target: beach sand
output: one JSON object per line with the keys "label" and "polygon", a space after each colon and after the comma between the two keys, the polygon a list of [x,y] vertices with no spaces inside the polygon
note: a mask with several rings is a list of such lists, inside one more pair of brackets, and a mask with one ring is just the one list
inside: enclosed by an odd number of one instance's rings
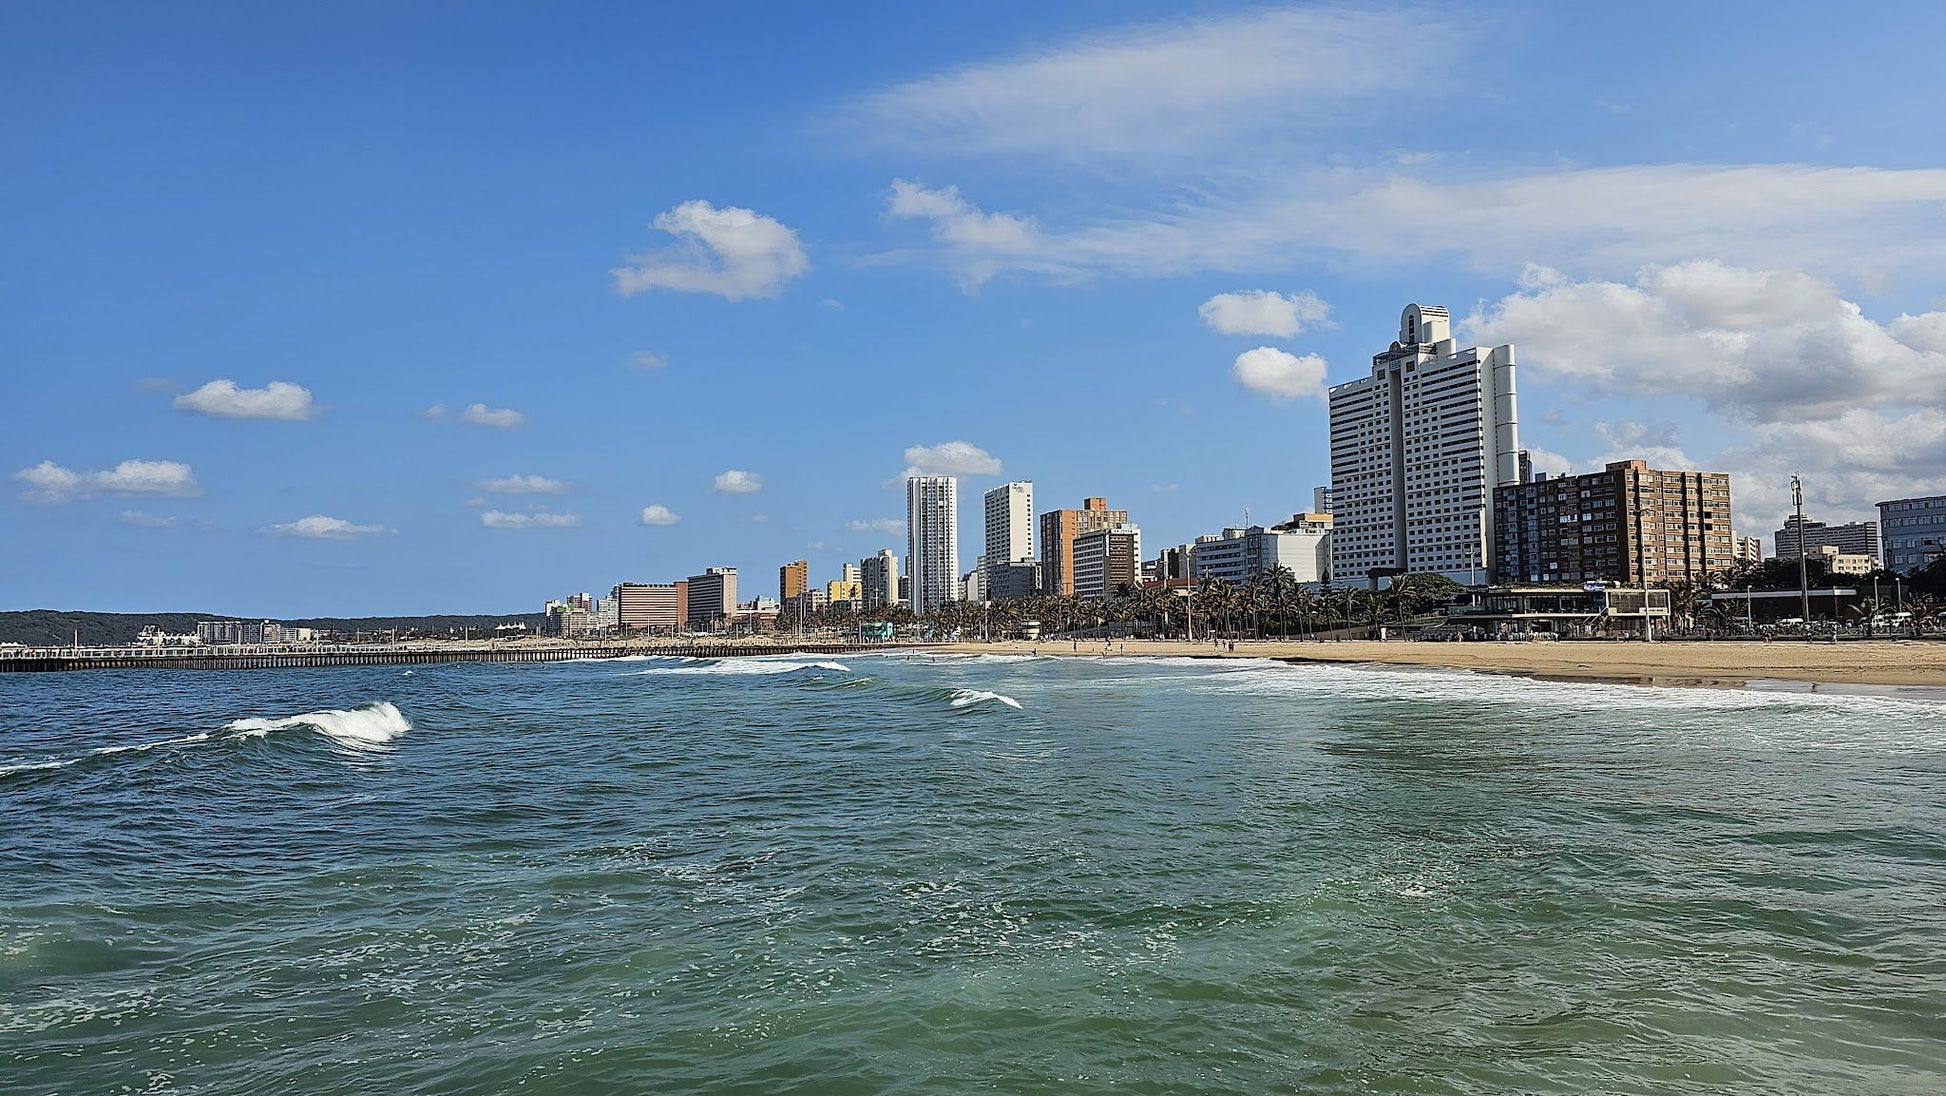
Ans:
{"label": "beach sand", "polygon": [[1201,642],[1116,640],[1111,651],[1099,641],[960,643],[931,649],[971,653],[1039,653],[1047,655],[1244,657],[1278,659],[1293,662],[1333,662],[1443,667],[1545,678],[1615,680],[1646,684],[1738,686],[1767,680],[1853,685],[1946,687],[1946,642],[1881,640],[1839,643],[1670,641],[1656,642],[1590,640],[1541,643],[1378,641],[1319,642],[1237,641],[1234,651]]}

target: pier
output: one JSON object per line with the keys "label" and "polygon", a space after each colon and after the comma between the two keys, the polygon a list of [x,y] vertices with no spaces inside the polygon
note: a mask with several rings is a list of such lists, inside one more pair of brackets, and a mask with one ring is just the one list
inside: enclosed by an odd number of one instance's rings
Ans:
{"label": "pier", "polygon": [[518,646],[514,645],[374,645],[305,647],[51,648],[19,648],[0,650],[0,672],[60,672],[97,669],[182,669],[209,670],[284,669],[360,665],[412,665],[458,662],[505,663],[540,663],[632,657],[723,658],[792,654],[835,655],[890,649],[923,649],[927,644],[859,643],[748,644],[699,642],[695,643]]}

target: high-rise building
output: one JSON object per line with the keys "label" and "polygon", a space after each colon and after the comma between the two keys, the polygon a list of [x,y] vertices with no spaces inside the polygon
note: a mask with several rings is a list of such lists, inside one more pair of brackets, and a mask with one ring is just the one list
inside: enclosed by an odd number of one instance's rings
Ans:
{"label": "high-rise building", "polygon": [[624,631],[672,634],[682,629],[687,623],[687,582],[679,582],[664,584],[621,583],[612,588],[610,598],[615,604],[615,626]]}
{"label": "high-rise building", "polygon": [[824,593],[826,603],[831,605],[861,603],[863,599],[862,581],[854,579],[843,579],[827,582]]}
{"label": "high-rise building", "polygon": [[1925,566],[1946,553],[1946,494],[1900,499],[1877,503],[1884,534],[1884,564],[1890,570],[1905,574]]}
{"label": "high-rise building", "polygon": [[733,567],[710,567],[702,574],[689,577],[687,581],[687,625],[692,629],[710,630],[717,627],[733,616],[737,608],[737,569]]}
{"label": "high-rise building", "polygon": [[1627,584],[1707,581],[1736,562],[1729,477],[1723,473],[1655,470],[1642,460],[1611,462],[1604,471],[1503,486],[1494,491],[1495,582],[1579,584],[1597,580]]}
{"label": "high-rise building", "polygon": [[1414,304],[1403,310],[1399,340],[1374,358],[1371,375],[1329,389],[1333,518],[1332,578],[1339,584],[1363,584],[1380,575],[1432,571],[1460,581],[1479,581],[1492,559],[1487,517],[1493,487],[1520,482],[1514,347],[1458,348],[1451,337],[1447,309]]}
{"label": "high-rise building", "polygon": [[[1836,548],[1841,554],[1870,556],[1877,560],[1883,556],[1879,522],[1869,521],[1833,525],[1806,519],[1803,523],[1803,550],[1808,554],[1821,547]],[[1773,542],[1776,558],[1795,559],[1799,554],[1799,518],[1792,514],[1774,534]]]}
{"label": "high-rise building", "polygon": [[884,549],[874,556],[860,560],[860,570],[864,608],[869,611],[898,604],[900,600],[899,587],[900,577],[897,558],[891,549]]}
{"label": "high-rise building", "polygon": [[1105,497],[1089,497],[1080,510],[1062,509],[1045,512],[1040,517],[1042,578],[1045,593],[1070,596],[1076,593],[1074,551],[1076,542],[1081,535],[1118,525],[1128,524],[1128,511],[1108,509]]}
{"label": "high-rise building", "polygon": [[1136,526],[1124,522],[1115,525],[1088,531],[1076,537],[1072,548],[1074,595],[1086,598],[1101,598],[1118,591],[1123,587],[1138,587],[1141,582],[1140,566],[1141,556],[1140,529]]}
{"label": "high-rise building", "polygon": [[1327,486],[1314,487],[1314,504],[1312,509],[1314,513],[1329,515],[1333,513],[1333,497],[1331,488]]}
{"label": "high-rise building", "polygon": [[1740,564],[1757,565],[1763,563],[1762,538],[1754,537],[1736,537],[1733,549],[1735,561]]}
{"label": "high-rise building", "polygon": [[[1033,485],[1030,481],[1003,483],[984,494],[984,572],[1002,564],[1034,559],[1033,533],[1034,519]],[[990,575],[983,575],[983,585],[990,585]]]}
{"label": "high-rise building", "polygon": [[851,583],[861,583],[863,578],[861,565],[857,563],[846,562],[841,565],[841,572],[840,581]]}
{"label": "high-rise building", "polygon": [[957,515],[957,479],[950,476],[913,476],[908,478],[908,554],[906,570],[911,582],[911,607],[915,615],[926,616],[947,602],[958,599],[960,574],[958,556]]}
{"label": "high-rise building", "polygon": [[797,560],[780,567],[779,576],[779,603],[787,605],[809,588],[808,560]]}

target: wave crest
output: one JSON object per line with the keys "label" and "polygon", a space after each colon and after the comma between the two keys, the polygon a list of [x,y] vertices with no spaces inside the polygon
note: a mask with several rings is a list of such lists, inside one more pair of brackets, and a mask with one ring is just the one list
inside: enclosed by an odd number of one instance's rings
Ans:
{"label": "wave crest", "polygon": [[989,691],[966,689],[955,689],[950,700],[950,706],[956,709],[965,708],[984,703],[995,702],[1017,709],[1022,709],[1022,705],[1012,697]]}
{"label": "wave crest", "polygon": [[316,711],[278,719],[250,718],[236,720],[227,725],[227,729],[239,732],[239,737],[260,737],[271,732],[306,726],[349,748],[364,750],[384,749],[411,729],[411,723],[393,703],[382,701],[352,709]]}

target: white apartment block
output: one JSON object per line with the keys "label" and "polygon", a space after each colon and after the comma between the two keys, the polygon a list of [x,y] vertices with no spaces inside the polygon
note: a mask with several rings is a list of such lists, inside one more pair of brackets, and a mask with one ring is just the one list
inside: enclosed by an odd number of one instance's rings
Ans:
{"label": "white apartment block", "polygon": [[949,476],[913,476],[908,479],[908,547],[907,570],[911,584],[911,609],[916,616],[925,616],[947,602],[957,599],[960,593],[957,523],[958,512],[957,479]]}
{"label": "white apartment block", "polygon": [[1022,481],[1002,484],[984,493],[984,556],[981,564],[983,588],[988,576],[984,573],[987,566],[1036,559],[1033,538],[1035,518],[1032,482]]}
{"label": "white apartment block", "polygon": [[1399,340],[1373,359],[1372,375],[1329,389],[1333,512],[1331,579],[1340,585],[1365,585],[1373,572],[1435,572],[1468,584],[1483,581],[1493,562],[1488,513],[1494,487],[1520,482],[1514,347],[1456,348],[1445,307],[1412,305],[1403,310]]}

